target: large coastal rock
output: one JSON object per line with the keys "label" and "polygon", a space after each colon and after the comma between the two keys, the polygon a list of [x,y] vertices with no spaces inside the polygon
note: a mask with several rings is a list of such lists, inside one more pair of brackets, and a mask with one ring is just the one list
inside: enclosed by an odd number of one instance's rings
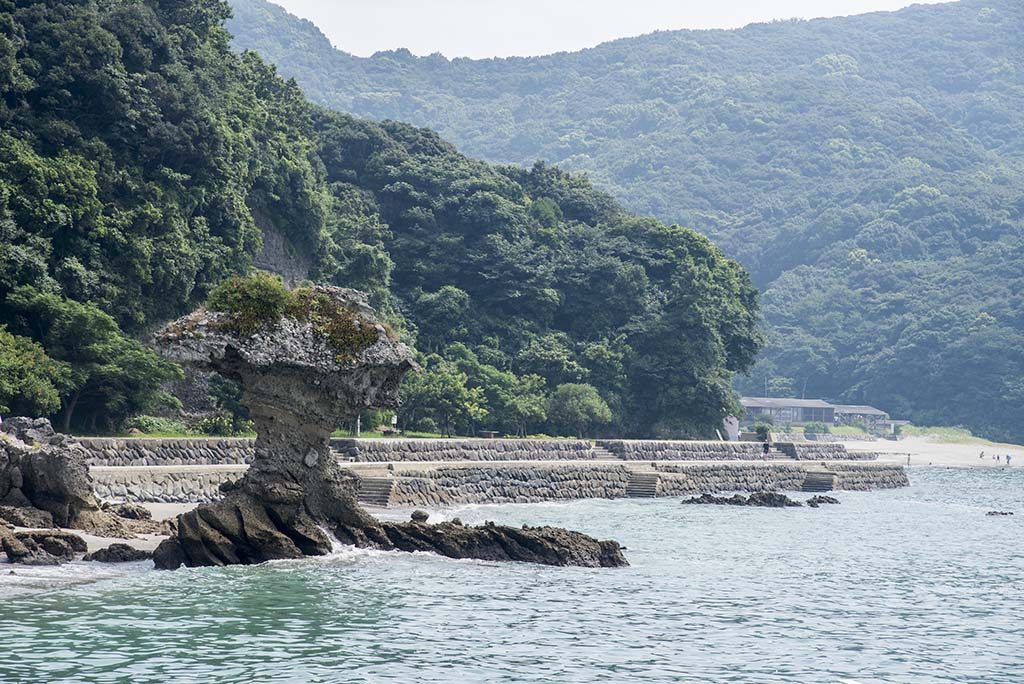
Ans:
{"label": "large coastal rock", "polygon": [[0,517],[15,525],[31,527],[62,527],[78,529],[102,536],[126,536],[132,533],[120,518],[103,510],[94,492],[87,464],[88,453],[70,438],[54,432],[46,418],[7,418],[0,425]]}
{"label": "large coastal rock", "polygon": [[550,528],[520,529],[492,526],[470,528],[444,524],[378,522],[356,502],[353,474],[340,468],[330,451],[329,439],[334,427],[367,407],[397,407],[400,378],[414,366],[412,350],[394,339],[378,320],[363,294],[352,290],[319,286],[298,291],[315,316],[301,311],[242,327],[232,313],[198,310],[166,327],[157,335],[157,345],[168,357],[222,374],[238,382],[258,435],[252,465],[241,479],[222,488],[225,497],[177,517],[175,536],[161,543],[153,557],[157,568],[258,563],[269,560],[328,554],[334,538],[363,547],[435,552],[449,557],[528,561],[556,565],[612,566],[625,565],[618,543],[597,541],[583,534]]}

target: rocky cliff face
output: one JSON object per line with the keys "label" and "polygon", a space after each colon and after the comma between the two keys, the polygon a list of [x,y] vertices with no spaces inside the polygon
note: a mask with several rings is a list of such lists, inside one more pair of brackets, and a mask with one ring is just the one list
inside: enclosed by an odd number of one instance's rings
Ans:
{"label": "rocky cliff face", "polygon": [[331,536],[359,546],[412,551],[433,551],[450,557],[529,561],[558,565],[616,566],[625,564],[618,543],[597,541],[582,534],[549,528],[522,530],[494,526],[456,529],[449,525],[379,523],[356,502],[353,476],[336,465],[328,442],[333,428],[365,407],[396,407],[401,376],[414,367],[412,350],[391,337],[360,292],[318,285],[305,295],[320,303],[320,315],[303,320],[287,316],[264,322],[248,334],[238,333],[227,314],[200,310],[166,327],[158,336],[157,345],[168,357],[220,373],[240,383],[258,435],[252,466],[239,481],[222,486],[225,497],[178,517],[176,535],[161,544],[153,558],[158,567],[242,564],[328,553],[332,547]]}

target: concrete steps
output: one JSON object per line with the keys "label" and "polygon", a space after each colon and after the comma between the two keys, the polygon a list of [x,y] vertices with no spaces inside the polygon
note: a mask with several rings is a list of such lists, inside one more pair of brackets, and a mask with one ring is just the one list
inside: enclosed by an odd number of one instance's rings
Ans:
{"label": "concrete steps", "polygon": [[626,488],[626,497],[635,498],[653,498],[657,496],[658,485],[660,479],[658,473],[644,473],[634,472],[631,475]]}
{"label": "concrete steps", "polygon": [[807,472],[800,491],[807,492],[824,492],[831,491],[835,488],[836,480],[836,474],[829,472]]}
{"label": "concrete steps", "polygon": [[591,451],[591,458],[607,460],[617,459],[620,458],[604,447],[595,444]]}
{"label": "concrete steps", "polygon": [[357,497],[358,501],[363,504],[382,507],[386,507],[390,504],[390,500],[394,484],[394,480],[390,478],[372,477],[362,477],[358,479]]}

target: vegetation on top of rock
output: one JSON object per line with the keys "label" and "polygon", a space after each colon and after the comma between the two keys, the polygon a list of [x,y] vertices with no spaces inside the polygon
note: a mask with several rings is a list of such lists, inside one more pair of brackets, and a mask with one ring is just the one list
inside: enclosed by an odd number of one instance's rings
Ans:
{"label": "vegetation on top of rock", "polygon": [[229,314],[225,323],[240,336],[250,336],[262,326],[275,323],[283,318],[309,323],[316,334],[322,336],[340,361],[350,358],[375,343],[379,336],[375,326],[365,321],[352,309],[324,292],[311,287],[300,287],[293,290],[288,289],[279,276],[263,272],[257,272],[251,275],[231,277],[212,290],[206,303],[208,310]]}
{"label": "vegetation on top of rock", "polygon": [[[632,209],[700,229],[750,270],[763,295],[769,343],[758,365],[737,386],[746,393],[819,397],[843,403],[869,403],[919,423],[967,425],[979,435],[1024,440],[1020,409],[1024,399],[1024,166],[1024,74],[1021,51],[1024,4],[1017,0],[971,0],[909,7],[901,11],[808,21],[779,21],[726,31],[662,31],[574,52],[535,57],[480,60],[414,56],[404,49],[361,58],[337,50],[315,26],[264,0],[232,0],[235,17],[228,24],[237,47],[257,50],[321,104],[354,114],[431,126],[466,152],[495,162],[528,165],[540,157],[566,169],[587,172]],[[531,212],[542,226],[559,225],[558,210],[539,198],[550,197],[565,217],[576,218],[566,197],[547,190],[535,194]]]}

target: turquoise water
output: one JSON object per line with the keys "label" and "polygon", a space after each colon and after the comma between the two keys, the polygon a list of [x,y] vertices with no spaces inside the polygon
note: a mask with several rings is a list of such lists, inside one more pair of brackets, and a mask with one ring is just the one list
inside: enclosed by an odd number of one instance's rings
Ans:
{"label": "turquoise water", "polygon": [[[121,568],[79,563],[48,574],[0,580],[0,682],[575,682],[956,683],[1020,684],[1024,672],[1024,471],[913,469],[911,489],[839,495],[842,505],[812,509],[771,510],[679,505],[679,499],[598,501],[470,507],[448,512],[468,522],[555,523],[621,540],[632,567],[613,570],[570,569],[447,560],[431,556],[344,550],[328,558],[243,567],[158,573],[139,563]],[[1016,510],[1014,517],[985,517],[989,509]]]}

